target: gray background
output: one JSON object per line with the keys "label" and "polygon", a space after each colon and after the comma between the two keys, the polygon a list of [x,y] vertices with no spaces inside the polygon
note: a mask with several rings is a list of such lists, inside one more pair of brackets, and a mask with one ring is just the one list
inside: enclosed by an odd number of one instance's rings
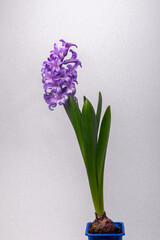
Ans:
{"label": "gray background", "polygon": [[46,59],[55,42],[62,38],[79,46],[78,55],[84,67],[78,70],[78,78],[77,95],[81,106],[83,94],[87,96],[96,107],[99,89],[103,96],[103,111],[110,103],[112,111],[112,125],[105,171],[105,208],[108,216],[115,221],[124,221],[126,228],[126,240],[157,240],[159,235],[160,217],[160,196],[159,187],[160,179],[159,175],[160,169],[160,79],[160,46],[160,0],[112,0],[83,0],[79,1],[71,0],[13,0],[1,0],[0,18],[1,40],[0,55],[1,76],[0,87],[0,103],[1,107],[0,120],[0,155],[0,240],[53,240],[87,239],[84,235],[86,221],[94,220],[94,211],[84,165],[73,130],[62,107],[57,107],[54,112],[49,111],[46,103],[44,102],[40,71],[42,62]]}

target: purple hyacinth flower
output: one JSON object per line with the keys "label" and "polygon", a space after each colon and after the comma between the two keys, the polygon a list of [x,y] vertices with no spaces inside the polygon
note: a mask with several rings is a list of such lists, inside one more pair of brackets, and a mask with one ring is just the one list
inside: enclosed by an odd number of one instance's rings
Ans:
{"label": "purple hyacinth flower", "polygon": [[[61,105],[66,103],[68,98],[69,94],[73,95],[75,98],[76,90],[75,84],[78,84],[77,79],[77,72],[76,70],[79,65],[82,67],[81,63],[77,58],[77,53],[70,49],[72,47],[78,47],[74,44],[68,43],[63,40],[59,40],[62,42],[62,46],[60,49],[55,42],[54,46],[54,50],[50,51],[50,55],[47,61],[43,62],[42,68],[41,70],[42,76],[42,80],[45,92],[44,94],[44,98],[47,104],[49,104],[49,109],[53,111],[57,104]],[[70,51],[72,56],[68,59],[64,59],[67,55]]]}

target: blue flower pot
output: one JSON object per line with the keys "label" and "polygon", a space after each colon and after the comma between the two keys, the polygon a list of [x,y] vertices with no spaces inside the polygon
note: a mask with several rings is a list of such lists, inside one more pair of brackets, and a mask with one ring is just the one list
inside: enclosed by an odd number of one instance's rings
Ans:
{"label": "blue flower pot", "polygon": [[90,234],[89,231],[91,223],[90,221],[89,223],[87,223],[85,235],[88,236],[88,240],[122,240],[122,238],[125,234],[124,224],[121,222],[114,222],[115,226],[118,228],[122,228],[122,233],[114,234]]}

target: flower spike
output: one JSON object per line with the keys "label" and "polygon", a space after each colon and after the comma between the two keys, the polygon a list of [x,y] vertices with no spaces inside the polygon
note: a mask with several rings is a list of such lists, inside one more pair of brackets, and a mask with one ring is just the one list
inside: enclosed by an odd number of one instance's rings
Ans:
{"label": "flower spike", "polygon": [[[54,108],[58,105],[56,104],[62,105],[66,103],[69,95],[70,93],[76,99],[75,95],[76,93],[76,89],[75,84],[78,84],[77,79],[77,72],[76,70],[79,65],[82,67],[81,63],[77,58],[77,53],[71,49],[69,48],[74,47],[78,47],[74,44],[65,42],[65,41],[61,39],[60,41],[62,42],[62,47],[60,48],[59,49],[56,43],[54,43],[54,49],[50,51],[50,55],[46,62],[44,60],[41,71],[42,77],[42,82],[44,86],[45,93],[44,94],[44,98],[49,107],[50,110],[54,110]],[[68,53],[69,50],[72,54],[71,58],[64,60]]]}

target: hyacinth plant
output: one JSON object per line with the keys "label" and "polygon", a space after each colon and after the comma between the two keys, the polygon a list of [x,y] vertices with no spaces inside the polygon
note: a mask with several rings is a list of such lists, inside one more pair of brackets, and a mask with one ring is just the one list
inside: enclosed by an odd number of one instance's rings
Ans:
{"label": "hyacinth plant", "polygon": [[[84,103],[81,111],[78,104],[78,101],[75,95],[76,94],[77,74],[77,67],[82,66],[80,61],[77,57],[77,53],[70,48],[73,47],[78,47],[74,44],[68,43],[63,40],[61,40],[62,46],[60,49],[55,42],[54,48],[50,53],[49,59],[43,63],[41,71],[42,73],[42,80],[45,93],[44,94],[44,98],[49,107],[50,110],[54,110],[57,105],[63,105],[66,112],[71,122],[75,132],[80,148],[84,161],[88,177],[92,197],[95,210],[96,219],[95,219],[90,228],[90,233],[114,233],[116,230],[115,223],[106,216],[104,206],[103,190],[104,168],[108,141],[111,121],[111,117],[110,106],[108,106],[101,121],[102,97],[101,93],[99,92],[98,102],[96,112],[95,111],[90,101],[84,96]],[[70,51],[71,57],[67,59],[66,58]]]}

